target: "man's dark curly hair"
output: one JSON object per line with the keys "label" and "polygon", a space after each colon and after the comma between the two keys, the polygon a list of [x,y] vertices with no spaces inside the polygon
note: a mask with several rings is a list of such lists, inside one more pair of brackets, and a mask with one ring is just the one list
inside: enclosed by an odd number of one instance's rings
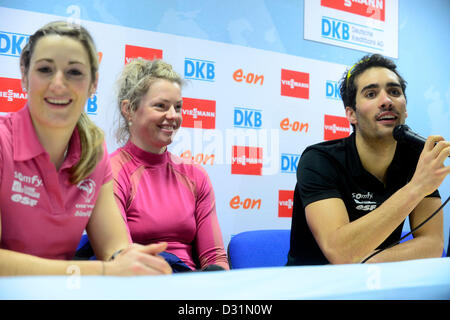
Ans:
{"label": "man's dark curly hair", "polygon": [[344,108],[348,106],[355,110],[356,106],[356,96],[357,90],[355,82],[356,77],[362,73],[366,70],[373,67],[382,67],[386,68],[390,70],[396,74],[398,78],[404,95],[406,100],[406,96],[405,92],[407,83],[398,72],[396,64],[391,60],[379,54],[373,54],[371,55],[366,55],[344,73],[340,81],[340,94],[344,104]]}

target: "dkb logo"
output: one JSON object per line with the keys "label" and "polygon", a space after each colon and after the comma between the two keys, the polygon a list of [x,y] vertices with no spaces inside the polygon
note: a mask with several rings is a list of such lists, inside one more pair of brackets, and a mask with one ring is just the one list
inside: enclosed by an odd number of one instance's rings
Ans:
{"label": "dkb logo", "polygon": [[338,83],[339,82],[328,80],[326,82],[326,98],[329,99],[337,100],[341,100],[340,91]]}
{"label": "dkb logo", "polygon": [[298,163],[300,156],[299,154],[292,154],[282,153],[281,156],[281,172],[284,173],[296,173],[297,169]]}
{"label": "dkb logo", "polygon": [[215,62],[211,61],[188,58],[185,59],[184,75],[186,79],[198,80],[211,82],[215,82]]}
{"label": "dkb logo", "polygon": [[336,20],[332,19],[322,18],[322,36],[333,39],[342,40],[349,40],[350,36],[349,31],[349,25],[346,23]]}
{"label": "dkb logo", "polygon": [[90,115],[96,115],[98,110],[97,94],[95,94],[87,100],[86,107],[86,113]]}
{"label": "dkb logo", "polygon": [[244,108],[236,107],[234,111],[234,127],[242,128],[259,129],[261,128],[262,122],[261,118],[262,116],[261,110],[255,109]]}
{"label": "dkb logo", "polygon": [[0,55],[19,57],[23,48],[29,40],[29,35],[0,31]]}

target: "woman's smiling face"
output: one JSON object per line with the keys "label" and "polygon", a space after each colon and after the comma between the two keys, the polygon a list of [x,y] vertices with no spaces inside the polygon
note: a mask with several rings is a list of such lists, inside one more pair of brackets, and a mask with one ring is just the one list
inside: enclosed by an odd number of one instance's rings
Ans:
{"label": "woman's smiling face", "polygon": [[28,92],[28,102],[34,126],[42,127],[73,128],[77,122],[89,96],[96,91],[96,83],[92,82],[91,68],[87,51],[79,41],[69,37],[51,34],[38,39],[33,52],[27,74],[22,69],[22,84]]}

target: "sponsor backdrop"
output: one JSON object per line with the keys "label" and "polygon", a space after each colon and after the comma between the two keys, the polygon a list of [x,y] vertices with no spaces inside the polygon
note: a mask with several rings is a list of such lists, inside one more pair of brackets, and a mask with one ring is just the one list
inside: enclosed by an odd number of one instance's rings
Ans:
{"label": "sponsor backdrop", "polygon": [[[109,152],[113,152],[118,146],[114,136],[119,117],[115,94],[117,78],[124,64],[138,57],[150,59],[161,58],[169,62],[187,80],[183,91],[183,124],[169,150],[180,157],[192,160],[206,169],[214,186],[218,216],[226,246],[234,234],[247,230],[262,229],[290,229],[297,162],[304,148],[312,143],[344,137],[350,134],[351,128],[346,118],[338,90],[338,80],[349,65],[233,44],[124,26],[117,23],[104,23],[81,19],[80,8],[76,6],[68,7],[64,16],[0,7],[0,112],[13,112],[22,107],[28,97],[21,89],[18,57],[30,34],[49,21],[65,19],[84,25],[93,35],[99,52],[100,66],[100,79],[97,93],[86,103],[86,112],[105,132]],[[336,1],[305,1],[305,23],[308,10],[321,6],[321,15],[319,23],[309,22],[323,35],[312,39],[343,46],[323,36],[330,26],[335,36],[345,28],[342,18],[348,26],[374,17],[361,14],[360,1],[343,1],[343,5],[335,6]],[[397,58],[397,1],[391,1],[391,7],[386,5],[387,1],[373,1],[387,6],[375,16],[385,27],[378,41],[388,43],[383,50],[362,48],[370,52],[378,52]],[[347,10],[346,2],[351,2],[358,11]],[[341,21],[339,28],[333,21]],[[356,44],[345,43],[350,48]],[[374,26],[370,21],[365,26]],[[305,38],[308,32],[305,24]],[[361,51],[356,57],[364,55]]]}

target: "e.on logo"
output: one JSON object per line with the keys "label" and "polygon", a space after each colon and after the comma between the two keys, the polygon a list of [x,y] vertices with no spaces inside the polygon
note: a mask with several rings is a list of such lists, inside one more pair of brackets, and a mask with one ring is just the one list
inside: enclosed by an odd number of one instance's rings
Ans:
{"label": "e.on logo", "polygon": [[135,46],[129,45],[125,45],[125,64],[129,63],[132,60],[138,58],[142,58],[148,60],[162,59],[163,57],[163,51],[159,49],[157,49]]}
{"label": "e.on logo", "polygon": [[284,118],[280,123],[280,128],[285,131],[286,131],[290,130],[296,132],[308,132],[309,126],[309,124],[307,123],[301,123],[297,121],[293,121],[293,122],[288,118]]}
{"label": "e.on logo", "polygon": [[263,159],[262,160],[263,153],[263,149],[259,147],[237,146],[232,146],[232,153],[231,174],[257,175],[262,175]]}
{"label": "e.on logo", "polygon": [[324,115],[324,140],[331,140],[348,137],[350,134],[351,129],[350,128],[350,123],[346,117],[335,116],[329,115]]}
{"label": "e.on logo", "polygon": [[293,205],[294,191],[288,190],[279,190],[278,203],[279,201],[278,208],[278,217],[292,217]]}
{"label": "e.on logo", "polygon": [[281,69],[281,95],[286,96],[305,99],[309,99],[309,86],[310,80],[309,73],[300,72],[291,70]]}
{"label": "e.on logo", "polygon": [[192,155],[192,152],[189,150],[185,150],[187,151],[182,152],[180,156],[180,158],[187,159],[185,160],[191,161],[196,164],[204,165],[208,164],[213,165],[214,163],[215,156],[214,154],[210,155],[201,153],[195,154],[197,155]]}
{"label": "e.on logo", "polygon": [[6,78],[0,78],[0,112],[13,112],[17,111],[22,108],[25,104],[27,100],[27,93],[22,90],[21,81],[20,79]]}
{"label": "e.on logo", "polygon": [[102,64],[101,63],[103,56],[103,52],[100,52],[99,50],[98,55],[98,64]]}
{"label": "e.on logo", "polygon": [[242,209],[240,208],[247,209],[254,209],[259,210],[261,206],[261,199],[253,199],[247,198],[242,200],[238,194],[231,199],[229,204],[232,209]]}
{"label": "e.on logo", "polygon": [[247,74],[241,69],[237,69],[233,74],[233,79],[237,82],[242,82],[244,81],[249,84],[258,84],[262,86],[264,81],[264,75],[259,75],[252,73],[247,73]]}
{"label": "e.on logo", "polygon": [[189,98],[183,98],[182,117],[182,127],[192,128],[211,129],[215,129],[216,107],[216,100],[208,100]]}

